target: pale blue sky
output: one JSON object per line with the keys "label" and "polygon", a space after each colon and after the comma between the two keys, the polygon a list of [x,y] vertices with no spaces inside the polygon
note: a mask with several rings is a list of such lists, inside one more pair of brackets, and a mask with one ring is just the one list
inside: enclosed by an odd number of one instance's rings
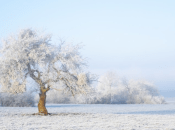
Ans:
{"label": "pale blue sky", "polygon": [[10,0],[0,1],[0,39],[16,32],[22,28],[31,28],[43,30],[47,33],[52,33],[54,38],[54,42],[56,41],[58,36],[69,42],[78,43],[82,42],[85,46],[82,51],[82,55],[89,58],[89,68],[93,73],[102,74],[111,70],[117,72],[118,75],[128,77],[128,79],[145,79],[154,83],[162,90],[175,90],[175,0],[46,0],[16,0],[14,1]]}

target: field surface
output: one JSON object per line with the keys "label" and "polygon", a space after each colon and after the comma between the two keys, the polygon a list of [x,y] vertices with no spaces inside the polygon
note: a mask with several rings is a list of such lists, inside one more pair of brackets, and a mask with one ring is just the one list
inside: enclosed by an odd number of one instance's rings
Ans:
{"label": "field surface", "polygon": [[95,105],[86,105],[72,104],[68,105],[60,104],[56,105],[48,104],[47,106],[48,112],[52,114],[48,116],[32,115],[33,113],[37,113],[37,107],[0,107],[0,130],[175,130],[175,104],[151,105],[101,105],[103,104]]}

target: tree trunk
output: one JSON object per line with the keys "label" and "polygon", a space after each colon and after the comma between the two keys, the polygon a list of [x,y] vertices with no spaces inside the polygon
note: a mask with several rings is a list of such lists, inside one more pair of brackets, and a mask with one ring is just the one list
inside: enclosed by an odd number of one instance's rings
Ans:
{"label": "tree trunk", "polygon": [[50,88],[49,87],[45,88],[46,87],[41,87],[40,90],[40,95],[39,93],[40,99],[38,105],[38,109],[40,114],[43,113],[41,114],[48,115],[48,112],[45,106],[46,98],[46,93]]}

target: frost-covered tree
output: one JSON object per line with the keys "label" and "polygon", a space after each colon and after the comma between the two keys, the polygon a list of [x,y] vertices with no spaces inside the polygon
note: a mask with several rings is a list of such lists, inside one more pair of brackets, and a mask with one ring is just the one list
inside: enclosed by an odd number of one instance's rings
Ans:
{"label": "frost-covered tree", "polygon": [[99,93],[104,96],[109,98],[109,102],[111,105],[113,98],[114,93],[113,89],[117,87],[118,78],[115,72],[110,72],[110,71],[100,77],[99,80],[99,82],[96,89],[98,93]]}
{"label": "frost-covered tree", "polygon": [[125,78],[119,78],[115,73],[109,72],[100,77],[99,80],[96,91],[98,97],[96,102],[99,103],[106,103],[125,104],[160,104],[165,103],[165,101],[163,97],[159,95],[158,89],[151,83],[147,81],[141,80],[128,80]]}
{"label": "frost-covered tree", "polygon": [[116,94],[117,95],[116,98],[119,102],[122,98],[126,100],[124,102],[128,104],[160,104],[165,103],[165,102],[163,97],[159,95],[159,91],[158,90],[154,84],[144,80],[131,80],[121,79],[121,81],[119,85],[118,86],[118,90]]}
{"label": "frost-covered tree", "polygon": [[78,50],[82,47],[78,43],[78,45],[67,44],[62,41],[58,46],[51,44],[51,36],[43,34],[31,29],[23,29],[16,35],[12,35],[2,41],[2,46],[0,52],[0,82],[1,88],[3,92],[18,93],[22,93],[26,91],[26,85],[31,83],[27,81],[30,78],[37,83],[36,87],[40,90],[39,94],[40,98],[38,106],[39,113],[44,113],[46,116],[48,113],[45,107],[46,96],[46,92],[50,90],[50,88],[58,88],[61,83],[61,91],[70,92],[73,96],[80,93],[83,94],[90,92],[91,88],[90,85],[94,77],[88,73],[83,71],[84,67],[86,64],[85,59],[83,59]]}

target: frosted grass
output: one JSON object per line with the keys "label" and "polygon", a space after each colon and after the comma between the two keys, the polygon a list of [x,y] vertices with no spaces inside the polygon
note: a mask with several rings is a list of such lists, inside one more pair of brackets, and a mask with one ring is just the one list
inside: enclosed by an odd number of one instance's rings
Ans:
{"label": "frosted grass", "polygon": [[13,129],[24,130],[39,129],[44,130],[48,129],[61,130],[69,129],[67,130],[90,130],[88,129],[97,130],[122,130],[120,129],[129,130],[175,130],[175,104],[151,105],[146,105],[148,104],[143,105],[135,104],[127,105],[129,104],[123,105],[110,105],[94,104],[96,105],[90,104],[91,105],[85,104],[47,104],[48,113],[49,112],[53,114],[48,116],[32,115],[32,114],[37,112],[38,107],[0,107],[0,130]]}

